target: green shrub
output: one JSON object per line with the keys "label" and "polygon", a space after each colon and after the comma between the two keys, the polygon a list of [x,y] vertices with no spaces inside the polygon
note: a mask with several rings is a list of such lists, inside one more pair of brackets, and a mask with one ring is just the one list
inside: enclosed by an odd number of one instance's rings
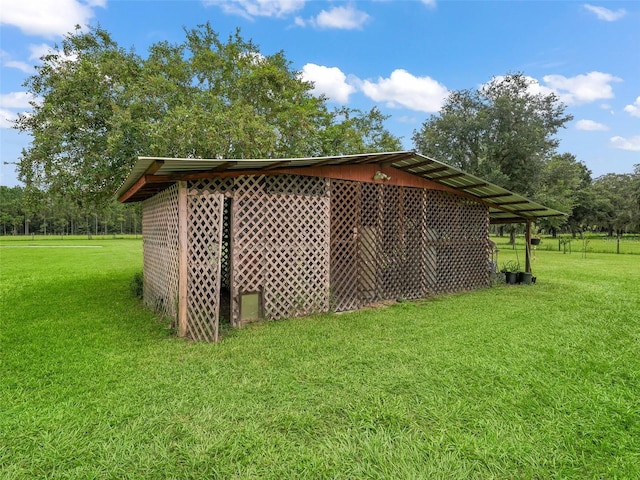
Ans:
{"label": "green shrub", "polygon": [[132,295],[138,298],[143,298],[143,272],[136,272],[130,282],[130,290]]}

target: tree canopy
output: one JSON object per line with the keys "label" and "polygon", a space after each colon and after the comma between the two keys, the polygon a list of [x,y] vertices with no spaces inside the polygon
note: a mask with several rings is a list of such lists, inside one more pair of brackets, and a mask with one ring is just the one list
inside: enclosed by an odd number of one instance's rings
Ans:
{"label": "tree canopy", "polygon": [[555,135],[573,117],[565,113],[566,107],[555,95],[535,92],[533,81],[520,72],[496,78],[475,90],[462,90],[450,92],[441,111],[427,119],[419,130],[414,132],[413,140],[417,149],[427,155],[484,178],[515,192],[534,198],[542,182],[543,167],[555,152],[559,142]]}
{"label": "tree canopy", "polygon": [[137,155],[204,158],[277,158],[400,150],[401,142],[384,128],[385,117],[376,107],[368,112],[345,108],[329,110],[326,97],[312,95],[313,84],[303,81],[282,52],[264,56],[253,42],[242,39],[239,30],[223,42],[209,24],[185,31],[185,40],[178,44],[159,42],[151,46],[146,59],[120,47],[108,32],[98,27],[85,31],[79,29],[65,37],[60,48],[42,58],[42,64],[24,84],[36,100],[32,102],[33,111],[19,116],[14,126],[34,138],[19,160],[18,177],[27,187],[76,198],[81,203],[105,203],[121,183]]}
{"label": "tree canopy", "polygon": [[640,170],[637,166],[635,174],[607,174],[595,179],[593,183],[593,191],[596,202],[588,219],[592,225],[596,225],[608,231],[611,236],[614,232],[619,234],[627,232],[640,230],[640,192],[636,189],[640,179]]}

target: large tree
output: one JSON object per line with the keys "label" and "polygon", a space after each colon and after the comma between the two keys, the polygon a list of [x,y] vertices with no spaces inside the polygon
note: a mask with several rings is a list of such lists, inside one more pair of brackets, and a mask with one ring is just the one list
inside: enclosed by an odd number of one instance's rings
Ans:
{"label": "large tree", "polygon": [[638,173],[632,174],[606,174],[595,179],[593,183],[593,194],[596,201],[590,217],[591,223],[593,227],[607,231],[609,235],[636,232],[640,227],[640,204],[637,197]]}
{"label": "large tree", "polygon": [[304,82],[281,51],[265,57],[251,41],[245,41],[237,31],[225,41],[207,24],[185,32],[186,39],[177,45],[161,42],[152,45],[146,58],[119,47],[106,30],[97,27],[87,31],[79,29],[65,37],[60,48],[45,57],[34,75],[24,84],[34,97],[33,111],[18,118],[15,127],[32,135],[33,141],[21,156],[18,171],[27,188],[73,197],[84,203],[104,204],[122,182],[137,155],[209,158],[275,158],[353,153],[401,149],[400,141],[384,128],[385,117],[376,109],[366,112],[348,109],[328,110],[326,98],[312,95],[312,83]]}
{"label": "large tree", "polygon": [[544,164],[555,152],[559,142],[555,135],[573,117],[565,112],[566,108],[555,95],[536,92],[535,82],[521,73],[515,73],[495,78],[478,89],[454,91],[449,94],[440,112],[427,119],[419,130],[414,132],[413,139],[416,148],[425,154],[482,177],[520,194],[535,197],[541,183]]}
{"label": "large tree", "polygon": [[546,205],[567,214],[569,218],[557,217],[551,217],[540,222],[539,226],[551,229],[554,234],[560,225],[566,221],[573,234],[585,229],[588,221],[587,216],[593,205],[593,196],[591,190],[592,181],[591,172],[584,163],[578,161],[575,156],[569,153],[562,154],[554,155],[546,162],[541,173],[541,184],[539,190],[536,194],[536,199]]}
{"label": "large tree", "polygon": [[121,110],[128,108],[125,92],[140,74],[141,62],[136,56],[119,48],[105,31],[96,29],[86,34],[78,30],[64,39],[61,47],[42,58],[42,64],[24,84],[36,99],[32,103],[32,111],[19,116],[15,127],[32,135],[33,139],[29,147],[22,152],[18,167],[19,178],[27,185],[27,200],[37,201],[39,191],[46,191],[54,195],[61,193],[68,194],[80,199],[94,200],[100,190],[107,190],[120,179],[126,158],[133,156],[135,149],[112,145],[112,133],[117,127],[114,121]]}

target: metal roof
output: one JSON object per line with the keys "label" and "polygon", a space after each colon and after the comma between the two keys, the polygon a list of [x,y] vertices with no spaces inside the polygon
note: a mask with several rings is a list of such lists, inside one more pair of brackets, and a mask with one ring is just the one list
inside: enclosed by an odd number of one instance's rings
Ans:
{"label": "metal roof", "polygon": [[141,201],[154,195],[177,181],[205,176],[223,175],[244,173],[255,174],[275,173],[279,169],[286,169],[310,167],[377,164],[383,167],[391,167],[453,189],[465,196],[476,199],[489,207],[491,223],[520,223],[546,217],[561,216],[565,214],[535,202],[466,172],[413,151],[379,153],[322,157],[278,159],[203,159],[148,157],[139,157],[131,172],[116,193],[116,197],[122,202],[130,202]]}

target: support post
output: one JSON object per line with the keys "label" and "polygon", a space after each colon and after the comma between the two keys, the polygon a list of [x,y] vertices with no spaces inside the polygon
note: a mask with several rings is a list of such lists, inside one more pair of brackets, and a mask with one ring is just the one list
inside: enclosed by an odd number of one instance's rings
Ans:
{"label": "support post", "polygon": [[224,196],[219,193],[219,208],[218,215],[219,223],[218,227],[219,229],[216,255],[217,261],[215,276],[217,282],[217,286],[216,290],[218,298],[217,299],[217,306],[214,321],[214,342],[218,342],[219,338],[220,299],[221,295],[220,291],[221,287],[221,275],[222,253],[222,242],[224,235]]}
{"label": "support post", "polygon": [[525,231],[525,272],[531,273],[531,262],[530,253],[531,231],[531,222],[527,220]]}
{"label": "support post", "polygon": [[186,336],[187,332],[187,318],[188,264],[188,241],[187,182],[181,180],[178,184],[178,236],[179,252],[178,275],[178,335],[182,337]]}

